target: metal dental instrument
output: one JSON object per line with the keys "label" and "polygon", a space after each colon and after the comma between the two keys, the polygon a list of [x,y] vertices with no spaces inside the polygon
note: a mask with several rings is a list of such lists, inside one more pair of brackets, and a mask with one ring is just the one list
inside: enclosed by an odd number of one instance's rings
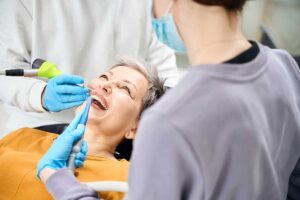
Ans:
{"label": "metal dental instrument", "polygon": [[91,88],[86,86],[82,86],[88,89],[89,91],[93,91],[94,89]]}
{"label": "metal dental instrument", "polygon": [[[75,167],[75,158],[77,153],[80,152],[81,147],[83,139],[82,137],[74,146],[70,155],[67,166],[69,169],[74,171]],[[88,115],[92,100],[91,97],[88,97],[84,111],[80,119],[78,127],[79,126],[86,126],[87,121],[88,119]]]}
{"label": "metal dental instrument", "polygon": [[91,91],[95,90],[83,84],[76,84],[76,85],[81,87],[86,88],[90,91]]}
{"label": "metal dental instrument", "polygon": [[50,62],[40,59],[36,59],[32,64],[32,69],[12,69],[0,70],[0,75],[11,76],[15,76],[34,77],[42,77],[50,79],[63,73],[59,70],[58,69],[56,65]]}

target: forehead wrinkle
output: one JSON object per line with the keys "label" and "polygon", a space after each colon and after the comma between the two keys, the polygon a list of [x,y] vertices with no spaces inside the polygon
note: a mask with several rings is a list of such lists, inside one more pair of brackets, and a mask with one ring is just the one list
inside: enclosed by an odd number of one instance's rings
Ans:
{"label": "forehead wrinkle", "polygon": [[109,70],[109,71],[106,72],[108,73],[112,76],[115,74],[113,72]]}

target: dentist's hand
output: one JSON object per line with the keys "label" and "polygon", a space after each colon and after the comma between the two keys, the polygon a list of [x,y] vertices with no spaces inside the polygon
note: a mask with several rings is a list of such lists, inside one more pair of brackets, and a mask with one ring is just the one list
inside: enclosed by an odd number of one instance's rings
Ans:
{"label": "dentist's hand", "polygon": [[42,95],[42,97],[43,107],[47,109],[49,111],[56,112],[80,105],[87,99],[88,95],[88,89],[77,85],[75,84],[81,84],[85,81],[79,76],[71,75],[67,75],[63,74],[53,78],[49,80],[47,85]]}
{"label": "dentist's hand", "polygon": [[[74,144],[84,135],[85,127],[81,123],[78,127],[78,124],[82,115],[82,112],[75,117],[75,118],[67,128],[55,141],[46,153],[38,163],[37,171],[37,175],[40,179],[40,173],[44,168],[58,169],[66,167],[68,159],[72,151]],[[80,152],[76,154],[75,161],[75,167],[79,167],[83,166],[83,163],[86,158],[87,149],[87,145],[86,141],[83,141]]]}

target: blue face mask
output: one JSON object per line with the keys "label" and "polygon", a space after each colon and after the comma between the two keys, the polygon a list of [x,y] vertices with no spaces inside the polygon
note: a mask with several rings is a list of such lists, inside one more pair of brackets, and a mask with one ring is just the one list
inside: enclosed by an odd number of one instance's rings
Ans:
{"label": "blue face mask", "polygon": [[169,11],[170,7],[171,9],[172,4],[170,4],[165,15],[166,16],[160,17],[162,18],[156,19],[152,18],[152,26],[157,36],[160,41],[168,46],[178,52],[186,52],[186,49],[184,44],[177,30],[175,23],[171,14]]}

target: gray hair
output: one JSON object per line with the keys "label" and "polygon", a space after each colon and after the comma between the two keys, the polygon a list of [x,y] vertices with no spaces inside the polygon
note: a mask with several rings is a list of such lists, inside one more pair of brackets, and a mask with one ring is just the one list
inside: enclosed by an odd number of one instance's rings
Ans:
{"label": "gray hair", "polygon": [[116,64],[111,67],[111,69],[117,67],[121,66],[125,66],[134,69],[142,74],[147,80],[149,84],[148,90],[143,98],[141,107],[140,112],[138,116],[138,120],[139,120],[143,112],[144,111],[151,106],[166,92],[167,88],[164,85],[165,81],[166,80],[159,77],[156,68],[148,66],[147,64],[131,58],[129,57],[119,57],[119,58]]}

